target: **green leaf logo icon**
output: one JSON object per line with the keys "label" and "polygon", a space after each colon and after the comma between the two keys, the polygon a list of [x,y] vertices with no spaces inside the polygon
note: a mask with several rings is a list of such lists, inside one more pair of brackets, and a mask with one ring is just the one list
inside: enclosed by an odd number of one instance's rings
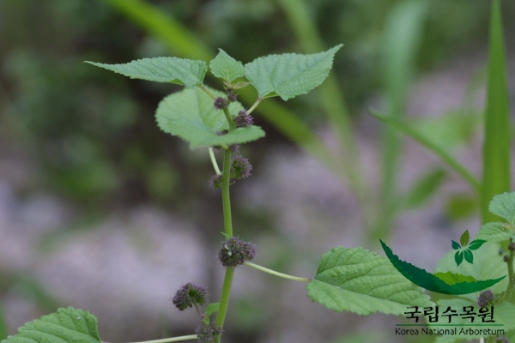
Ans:
{"label": "green leaf logo icon", "polygon": [[480,248],[487,240],[475,240],[469,243],[468,244],[470,237],[467,229],[460,238],[460,244],[453,240],[452,241],[452,248],[456,251],[454,258],[458,267],[464,260],[473,265],[473,255],[472,251]]}

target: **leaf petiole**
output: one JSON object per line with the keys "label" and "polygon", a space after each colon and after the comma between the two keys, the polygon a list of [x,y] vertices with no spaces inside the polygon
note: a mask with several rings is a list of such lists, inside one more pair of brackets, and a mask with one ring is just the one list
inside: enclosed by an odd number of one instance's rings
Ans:
{"label": "leaf petiole", "polygon": [[262,271],[266,273],[290,280],[302,282],[310,282],[313,281],[309,278],[298,277],[278,272],[258,265],[247,261],[245,261],[244,264],[255,269]]}
{"label": "leaf petiole", "polygon": [[246,114],[251,114],[260,103],[263,99],[262,97],[258,97],[254,104],[246,111],[248,113]]}
{"label": "leaf petiole", "polygon": [[[161,343],[176,342],[190,340],[198,339],[198,335],[187,335],[183,336],[180,336],[162,339],[145,341],[135,342],[127,342],[130,343]],[[104,341],[101,343],[110,343]]]}
{"label": "leaf petiole", "polygon": [[202,90],[209,96],[214,100],[216,98],[203,84],[198,86],[201,90]]}
{"label": "leaf petiole", "polygon": [[212,147],[209,147],[209,153],[211,161],[213,165],[213,167],[217,175],[221,175],[222,174],[217,163]]}

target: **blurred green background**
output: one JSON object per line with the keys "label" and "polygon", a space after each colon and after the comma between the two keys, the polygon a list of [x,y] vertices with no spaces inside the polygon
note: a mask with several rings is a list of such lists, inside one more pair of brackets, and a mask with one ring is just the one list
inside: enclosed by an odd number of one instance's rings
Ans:
{"label": "blurred green background", "polygon": [[[53,250],[61,235],[100,223],[114,213],[130,213],[136,208],[147,205],[191,220],[202,235],[202,246],[213,251],[221,236],[209,224],[221,221],[219,194],[208,189],[207,182],[212,171],[205,151],[190,151],[184,143],[159,131],[152,117],[160,99],[179,87],[128,79],[82,63],[87,60],[108,63],[121,63],[144,57],[171,55],[184,56],[184,49],[165,42],[164,38],[150,32],[121,10],[115,0],[0,0],[0,192],[10,193],[11,202],[1,214],[17,212],[16,205],[39,194],[48,194],[66,204],[67,214],[61,223],[38,241],[37,246],[42,251]],[[386,0],[320,0],[316,1],[232,0],[143,0],[178,23],[180,30],[185,30],[196,40],[190,42],[192,49],[201,45],[214,55],[219,47],[244,63],[266,54],[292,52],[304,53],[319,46],[324,49],[344,42],[334,61],[334,76],[352,128],[354,122],[366,121],[366,109],[388,95],[388,50],[385,46],[386,32],[402,1]],[[416,38],[413,61],[413,79],[436,72],[452,61],[467,61],[470,56],[479,56],[478,71],[486,59],[490,2],[477,0],[439,0],[429,2],[419,18],[421,34]],[[0,299],[6,299],[13,288],[22,284],[32,296],[33,307],[44,313],[62,302],[52,289],[47,289],[23,269],[3,261],[0,253]],[[272,121],[258,115],[255,122],[267,131],[267,137],[243,151],[251,157],[256,175],[260,175],[260,167],[278,147],[297,151],[301,141],[293,141]],[[247,342],[288,341],[288,337],[272,336],[265,327],[272,327],[271,320],[255,314],[255,300],[235,301],[235,307],[241,310],[240,327],[231,338],[235,341],[243,337]],[[263,232],[275,235],[274,215],[261,208],[250,208],[236,191],[233,212],[241,235],[259,238]],[[286,108],[294,112],[302,123],[316,133],[328,126],[320,91],[282,104]],[[508,52],[512,52],[515,33],[515,3],[504,0],[503,9]],[[272,253],[275,242],[268,246],[271,262],[278,266],[288,265],[287,253]],[[315,43],[298,31],[312,23],[319,35]],[[300,21],[295,29],[295,9],[306,9],[311,23]],[[218,285],[215,273],[210,269],[208,283]],[[164,319],[156,333],[171,329]],[[0,232],[10,224],[6,216],[0,223]],[[374,137],[380,135],[376,124],[368,134]],[[141,338],[135,333],[114,340]],[[336,336],[326,332],[314,339]],[[458,201],[462,205],[472,201],[466,197]],[[295,241],[281,247],[295,249]],[[363,138],[358,136],[355,143],[359,147]],[[209,84],[219,87],[211,78]]]}

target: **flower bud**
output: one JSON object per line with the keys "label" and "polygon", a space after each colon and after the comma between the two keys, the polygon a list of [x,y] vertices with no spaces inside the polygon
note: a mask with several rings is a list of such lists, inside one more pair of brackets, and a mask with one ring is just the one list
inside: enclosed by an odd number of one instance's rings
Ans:
{"label": "flower bud", "polygon": [[253,117],[246,112],[246,111],[243,110],[238,112],[238,115],[234,116],[233,119],[235,123],[237,128],[243,127],[247,127],[253,124]]}
{"label": "flower bud", "polygon": [[480,308],[486,307],[487,306],[491,304],[491,302],[496,298],[491,290],[486,290],[482,292],[481,292],[478,298],[477,303]]}
{"label": "flower bud", "polygon": [[505,262],[509,262],[509,256],[508,255],[504,255],[503,257],[503,261]]}
{"label": "flower bud", "polygon": [[195,334],[197,334],[199,343],[216,343],[218,338],[222,331],[220,327],[214,323],[206,324],[207,323],[203,323],[197,327],[195,331]]}
{"label": "flower bud", "polygon": [[513,252],[514,250],[515,252],[515,243],[510,243],[508,246],[509,251]]}
{"label": "flower bud", "polygon": [[207,292],[206,288],[190,283],[188,283],[179,289],[175,295],[172,300],[174,305],[180,310],[182,311],[197,304],[202,306],[206,303],[207,299]]}
{"label": "flower bud", "polygon": [[226,108],[228,106],[227,99],[221,97],[217,97],[214,101],[214,106],[215,108],[220,110]]}
{"label": "flower bud", "polygon": [[220,175],[216,174],[212,176],[208,182],[210,188],[213,189],[220,189],[222,186],[222,175]]}
{"label": "flower bud", "polygon": [[247,158],[243,158],[240,154],[233,159],[231,163],[232,171],[231,178],[238,179],[243,179],[247,178],[251,175],[252,167],[252,166]]}
{"label": "flower bud", "polygon": [[241,265],[246,261],[250,261],[255,257],[256,253],[256,248],[254,244],[249,242],[242,241],[237,237],[232,237],[222,243],[222,247],[219,251],[218,255],[219,259],[224,266],[229,267],[235,267]]}

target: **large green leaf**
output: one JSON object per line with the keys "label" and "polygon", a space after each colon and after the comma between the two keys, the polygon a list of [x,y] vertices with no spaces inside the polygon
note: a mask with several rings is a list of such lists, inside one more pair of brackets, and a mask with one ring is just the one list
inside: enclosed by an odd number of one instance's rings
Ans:
{"label": "large green leaf", "polygon": [[[220,133],[229,128],[228,124],[223,111],[215,109],[213,105],[213,99],[210,97],[199,88],[188,89],[169,95],[161,101],[156,112],[156,119],[159,127],[164,131],[173,135],[178,136],[190,143],[191,148],[195,148],[201,146],[213,146],[225,144],[227,145],[231,144],[244,143],[255,140],[264,136],[265,134],[263,130],[256,126],[251,126],[244,128],[238,128],[229,133],[221,135]],[[231,115],[235,115],[244,108],[239,103],[235,102],[229,105],[229,111]],[[222,92],[211,90],[209,91],[215,96],[225,96]]]}
{"label": "large green leaf", "polygon": [[146,58],[129,62],[125,64],[107,64],[91,62],[87,61],[86,63],[112,71],[134,79],[140,79],[158,82],[168,82],[178,84],[190,88],[202,84],[204,78],[207,71],[207,66],[205,62],[198,60],[185,59],[174,57],[158,57],[156,58]]}
{"label": "large green leaf", "polygon": [[364,315],[371,313],[378,312],[389,314],[401,314],[405,312],[407,306],[432,306],[433,304],[420,288],[407,280],[395,269],[387,259],[374,253],[361,248],[351,248],[337,247],[324,254],[318,268],[316,276],[307,286],[308,296],[330,309],[337,311],[348,311]]}
{"label": "large green leaf", "polygon": [[230,83],[236,79],[245,76],[245,69],[242,63],[229,56],[224,50],[220,49],[217,55],[210,63],[210,69],[213,75],[226,81]]}
{"label": "large green leaf", "polygon": [[299,95],[305,94],[321,84],[327,77],[332,66],[334,55],[343,45],[340,44],[324,52],[306,55],[292,53],[277,55],[270,55],[265,57],[261,57],[245,65],[245,74],[247,78],[258,91],[259,97],[263,98],[279,95],[283,100],[287,100]]}
{"label": "large green leaf", "polygon": [[485,240],[489,242],[500,242],[508,240],[511,236],[515,235],[515,231],[512,225],[504,223],[495,222],[491,222],[486,224],[481,227],[477,234],[475,238],[477,240]]}
{"label": "large green leaf", "polygon": [[515,224],[515,192],[510,193],[506,193],[495,195],[489,204],[489,211],[494,214],[499,216],[507,220],[510,224]]}
{"label": "large green leaf", "polygon": [[69,307],[57,309],[57,313],[50,314],[25,324],[24,326],[18,329],[18,333],[5,339],[1,343],[91,343],[102,343],[98,333],[98,322],[96,317],[87,311]]}

